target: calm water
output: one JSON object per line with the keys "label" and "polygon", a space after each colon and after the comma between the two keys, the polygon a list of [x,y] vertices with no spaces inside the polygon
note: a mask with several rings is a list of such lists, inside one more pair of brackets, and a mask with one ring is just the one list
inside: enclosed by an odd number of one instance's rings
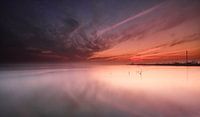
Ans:
{"label": "calm water", "polygon": [[34,65],[8,66],[0,68],[0,116],[3,117],[15,116],[24,117],[31,117],[46,116],[50,117],[69,116],[93,116],[107,116],[124,117],[128,116],[133,117],[200,117],[200,67],[149,66],[140,66],[118,65],[77,65],[67,64],[63,65],[55,64],[53,65]]}

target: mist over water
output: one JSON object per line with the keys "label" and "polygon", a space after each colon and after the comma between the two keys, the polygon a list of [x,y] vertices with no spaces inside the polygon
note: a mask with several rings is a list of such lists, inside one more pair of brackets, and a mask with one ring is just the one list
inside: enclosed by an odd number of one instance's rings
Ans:
{"label": "mist over water", "polygon": [[134,117],[196,117],[200,116],[200,72],[200,67],[186,67],[164,66],[141,66],[119,65],[90,65],[54,64],[44,65],[40,65],[16,66],[17,67],[9,66],[0,69],[0,116],[5,117],[14,116],[25,117],[46,116],[50,117],[69,116],[95,116],[108,117],[110,116],[123,117],[127,116]]}

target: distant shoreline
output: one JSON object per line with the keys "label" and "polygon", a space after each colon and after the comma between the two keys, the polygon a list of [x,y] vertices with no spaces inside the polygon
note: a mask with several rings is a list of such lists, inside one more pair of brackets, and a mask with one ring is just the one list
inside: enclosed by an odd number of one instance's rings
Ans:
{"label": "distant shoreline", "polygon": [[151,66],[200,66],[200,64],[185,64],[179,63],[175,64],[177,63],[173,64],[131,64],[133,63],[127,65],[138,65]]}

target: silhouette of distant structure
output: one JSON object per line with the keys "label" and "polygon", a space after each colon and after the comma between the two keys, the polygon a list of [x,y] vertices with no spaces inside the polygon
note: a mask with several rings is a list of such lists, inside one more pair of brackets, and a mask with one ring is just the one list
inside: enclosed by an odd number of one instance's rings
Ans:
{"label": "silhouette of distant structure", "polygon": [[186,62],[185,62],[187,66],[188,64],[188,51],[186,49]]}

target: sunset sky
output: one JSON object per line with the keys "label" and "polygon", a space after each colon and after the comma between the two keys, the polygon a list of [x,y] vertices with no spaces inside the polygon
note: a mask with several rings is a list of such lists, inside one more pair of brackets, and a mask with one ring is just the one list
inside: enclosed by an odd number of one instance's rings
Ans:
{"label": "sunset sky", "polygon": [[64,62],[75,61],[99,61],[108,62],[112,61],[117,62],[155,63],[172,62],[185,60],[185,52],[187,49],[190,60],[200,61],[200,0],[60,0],[56,1],[42,0],[19,0],[12,1],[1,0],[0,5],[1,14],[0,21],[0,62],[33,62],[60,61]]}

